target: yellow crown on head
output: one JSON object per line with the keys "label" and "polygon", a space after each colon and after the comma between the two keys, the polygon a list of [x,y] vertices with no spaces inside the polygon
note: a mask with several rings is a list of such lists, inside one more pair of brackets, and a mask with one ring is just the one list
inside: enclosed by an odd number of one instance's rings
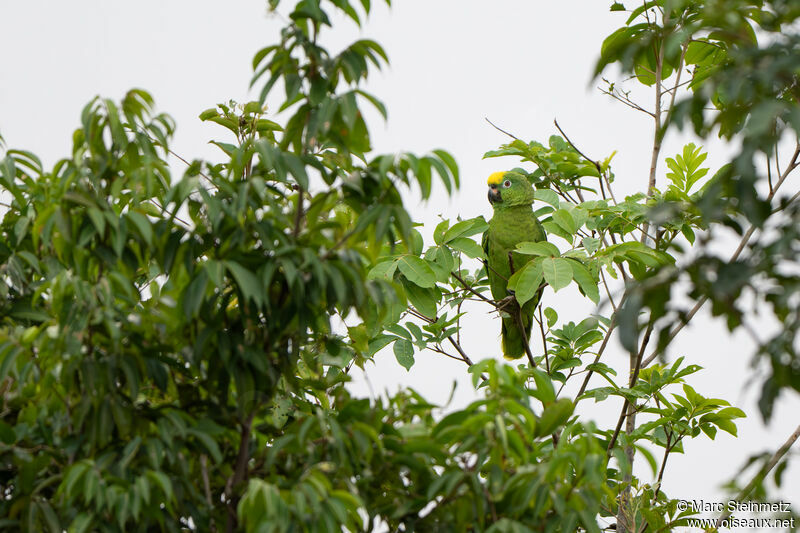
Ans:
{"label": "yellow crown on head", "polygon": [[499,185],[503,181],[506,171],[502,171],[498,172],[495,172],[490,175],[487,181],[487,185]]}

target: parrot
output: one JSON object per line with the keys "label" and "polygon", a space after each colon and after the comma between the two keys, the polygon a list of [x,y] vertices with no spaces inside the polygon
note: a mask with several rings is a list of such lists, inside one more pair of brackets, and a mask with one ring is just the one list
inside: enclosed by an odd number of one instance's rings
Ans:
{"label": "parrot", "polygon": [[[482,242],[485,255],[485,264],[492,296],[499,303],[511,295],[507,288],[509,278],[535,257],[513,252],[519,243],[528,241],[535,242],[546,240],[546,232],[533,212],[534,189],[530,181],[519,172],[492,172],[487,181],[489,187],[488,198],[493,208],[493,214],[483,235]],[[506,359],[516,359],[526,355],[525,343],[530,337],[534,311],[541,297],[541,289],[536,295],[521,307],[521,316],[526,336],[521,332],[514,314],[518,311],[516,307],[502,318],[501,338],[503,354]],[[513,273],[511,270],[510,255],[513,262]]]}

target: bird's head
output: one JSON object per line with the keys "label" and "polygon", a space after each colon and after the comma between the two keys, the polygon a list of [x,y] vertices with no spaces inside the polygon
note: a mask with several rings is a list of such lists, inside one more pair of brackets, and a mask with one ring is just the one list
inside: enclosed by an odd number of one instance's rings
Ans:
{"label": "bird's head", "polygon": [[496,172],[490,175],[487,181],[489,187],[488,198],[493,207],[510,207],[522,205],[532,205],[534,201],[534,190],[532,185],[524,175],[514,172]]}

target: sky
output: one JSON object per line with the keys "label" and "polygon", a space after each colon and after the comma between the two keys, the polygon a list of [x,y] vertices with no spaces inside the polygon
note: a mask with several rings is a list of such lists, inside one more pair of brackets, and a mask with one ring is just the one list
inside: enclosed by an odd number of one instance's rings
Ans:
{"label": "sky", "polygon": [[[386,48],[392,65],[369,80],[367,88],[388,104],[389,118],[386,123],[373,114],[368,117],[376,153],[446,148],[456,157],[461,169],[462,189],[449,199],[440,186],[430,201],[418,204],[413,190],[407,196],[411,213],[428,239],[439,218],[492,216],[486,197],[486,175],[519,165],[512,158],[482,160],[482,155],[510,139],[487,123],[486,118],[522,139],[544,142],[555,132],[554,118],[582,151],[597,160],[614,153],[617,197],[645,189],[652,142],[652,120],[600,94],[592,74],[603,38],[624,23],[624,16],[607,11],[612,2],[554,2],[451,0],[395,0],[391,9],[374,1],[374,13],[360,31],[340,19],[324,43],[335,50],[360,37],[374,38]],[[38,154],[48,166],[69,153],[72,133],[79,124],[81,108],[95,95],[119,99],[132,87],[144,88],[154,96],[159,110],[173,115],[178,126],[172,149],[185,158],[219,159],[221,153],[207,141],[225,136],[218,127],[199,122],[198,113],[220,102],[257,100],[257,91],[248,91],[255,51],[277,41],[282,18],[266,13],[265,2],[253,0],[173,2],[142,0],[135,2],[29,0],[0,4],[4,28],[0,35],[4,69],[0,77],[0,131],[10,148],[23,148]],[[693,387],[706,396],[726,399],[746,412],[749,418],[739,421],[739,439],[721,432],[713,442],[703,438],[685,443],[686,455],[671,457],[663,485],[670,497],[725,501],[719,485],[734,475],[750,455],[779,447],[797,425],[798,395],[784,395],[769,426],[764,425],[755,405],[760,391],[751,360],[753,343],[745,334],[729,334],[722,323],[701,312],[667,352],[670,362],[680,355],[706,369],[689,380]],[[390,351],[380,353],[364,373],[356,372],[351,388],[357,394],[375,397],[410,385],[435,403],[446,403],[454,381],[458,385],[450,409],[477,399],[464,365],[429,352],[416,354],[416,365],[408,372],[397,364]],[[499,356],[499,321],[480,305],[469,312],[462,342],[474,360]],[[543,299],[563,316],[577,321],[594,309],[572,287],[555,294],[548,290]],[[711,175],[731,152],[731,148],[714,141],[706,144]],[[615,421],[619,406],[609,409],[582,402],[582,411],[607,425]],[[783,500],[800,493],[800,468],[796,464],[784,475]],[[674,155],[690,137],[675,135],[666,138],[658,180],[665,183],[663,157]],[[615,340],[604,361],[626,374],[627,357]],[[175,176],[182,174],[181,162],[172,160]],[[646,93],[634,92],[647,105],[652,97]]]}

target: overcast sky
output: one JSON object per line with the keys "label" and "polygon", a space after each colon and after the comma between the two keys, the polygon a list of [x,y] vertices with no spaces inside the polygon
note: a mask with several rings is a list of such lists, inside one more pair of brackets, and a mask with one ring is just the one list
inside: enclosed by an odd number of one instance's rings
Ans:
{"label": "overcast sky", "polygon": [[[487,174],[519,165],[516,160],[481,159],[484,152],[510,140],[485,122],[485,117],[521,138],[546,142],[556,118],[580,149],[597,160],[619,151],[614,160],[617,196],[645,189],[653,131],[650,119],[602,96],[590,78],[602,39],[625,21],[623,16],[607,11],[611,2],[558,2],[442,0],[397,0],[391,9],[378,4],[368,24],[360,31],[341,23],[325,42],[335,49],[360,36],[377,39],[388,51],[392,66],[373,78],[368,87],[389,106],[388,124],[374,118],[370,123],[376,152],[421,151],[442,147],[454,153],[460,165],[463,185],[460,193],[449,199],[439,191],[432,201],[409,206],[416,220],[427,223],[422,233],[429,236],[438,217],[492,216],[485,192]],[[119,100],[130,87],[142,87],[152,93],[160,110],[170,113],[179,125],[172,149],[187,159],[219,157],[218,150],[206,142],[224,136],[220,128],[199,123],[198,113],[223,101],[257,99],[257,92],[248,93],[252,56],[261,47],[277,42],[281,19],[266,14],[265,3],[257,0],[112,2],[105,0],[66,2],[28,0],[2,3],[0,42],[4,55],[0,84],[0,131],[10,147],[34,151],[48,164],[69,154],[72,131],[78,126],[81,107],[96,94]],[[669,353],[670,361],[680,354],[707,369],[689,379],[701,394],[725,399],[746,411],[749,419],[739,422],[740,439],[721,432],[714,443],[703,438],[685,443],[686,457],[670,457],[664,486],[670,497],[722,501],[717,486],[736,472],[750,454],[778,447],[797,426],[798,396],[784,397],[770,427],[764,427],[757,410],[758,382],[751,383],[752,344],[745,335],[729,335],[723,325],[702,313],[681,335]],[[476,397],[463,365],[430,353],[416,353],[417,363],[409,373],[398,365],[390,351],[380,355],[365,375],[356,374],[352,389],[368,396],[410,385],[435,402],[445,402],[454,380],[459,384],[454,405],[462,406]],[[499,356],[499,322],[483,307],[474,308],[464,333],[464,344],[473,359]],[[577,321],[592,310],[572,287],[555,294],[548,290],[544,301],[565,316]],[[800,493],[797,464],[785,475],[784,500]],[[605,361],[626,375],[627,358],[615,342]],[[730,149],[718,144],[709,144],[711,176]],[[618,400],[608,400],[605,414],[595,413],[607,426],[617,418]],[[685,139],[669,137],[662,155],[674,155]],[[581,408],[594,413],[587,401]],[[176,176],[184,170],[175,162]]]}

